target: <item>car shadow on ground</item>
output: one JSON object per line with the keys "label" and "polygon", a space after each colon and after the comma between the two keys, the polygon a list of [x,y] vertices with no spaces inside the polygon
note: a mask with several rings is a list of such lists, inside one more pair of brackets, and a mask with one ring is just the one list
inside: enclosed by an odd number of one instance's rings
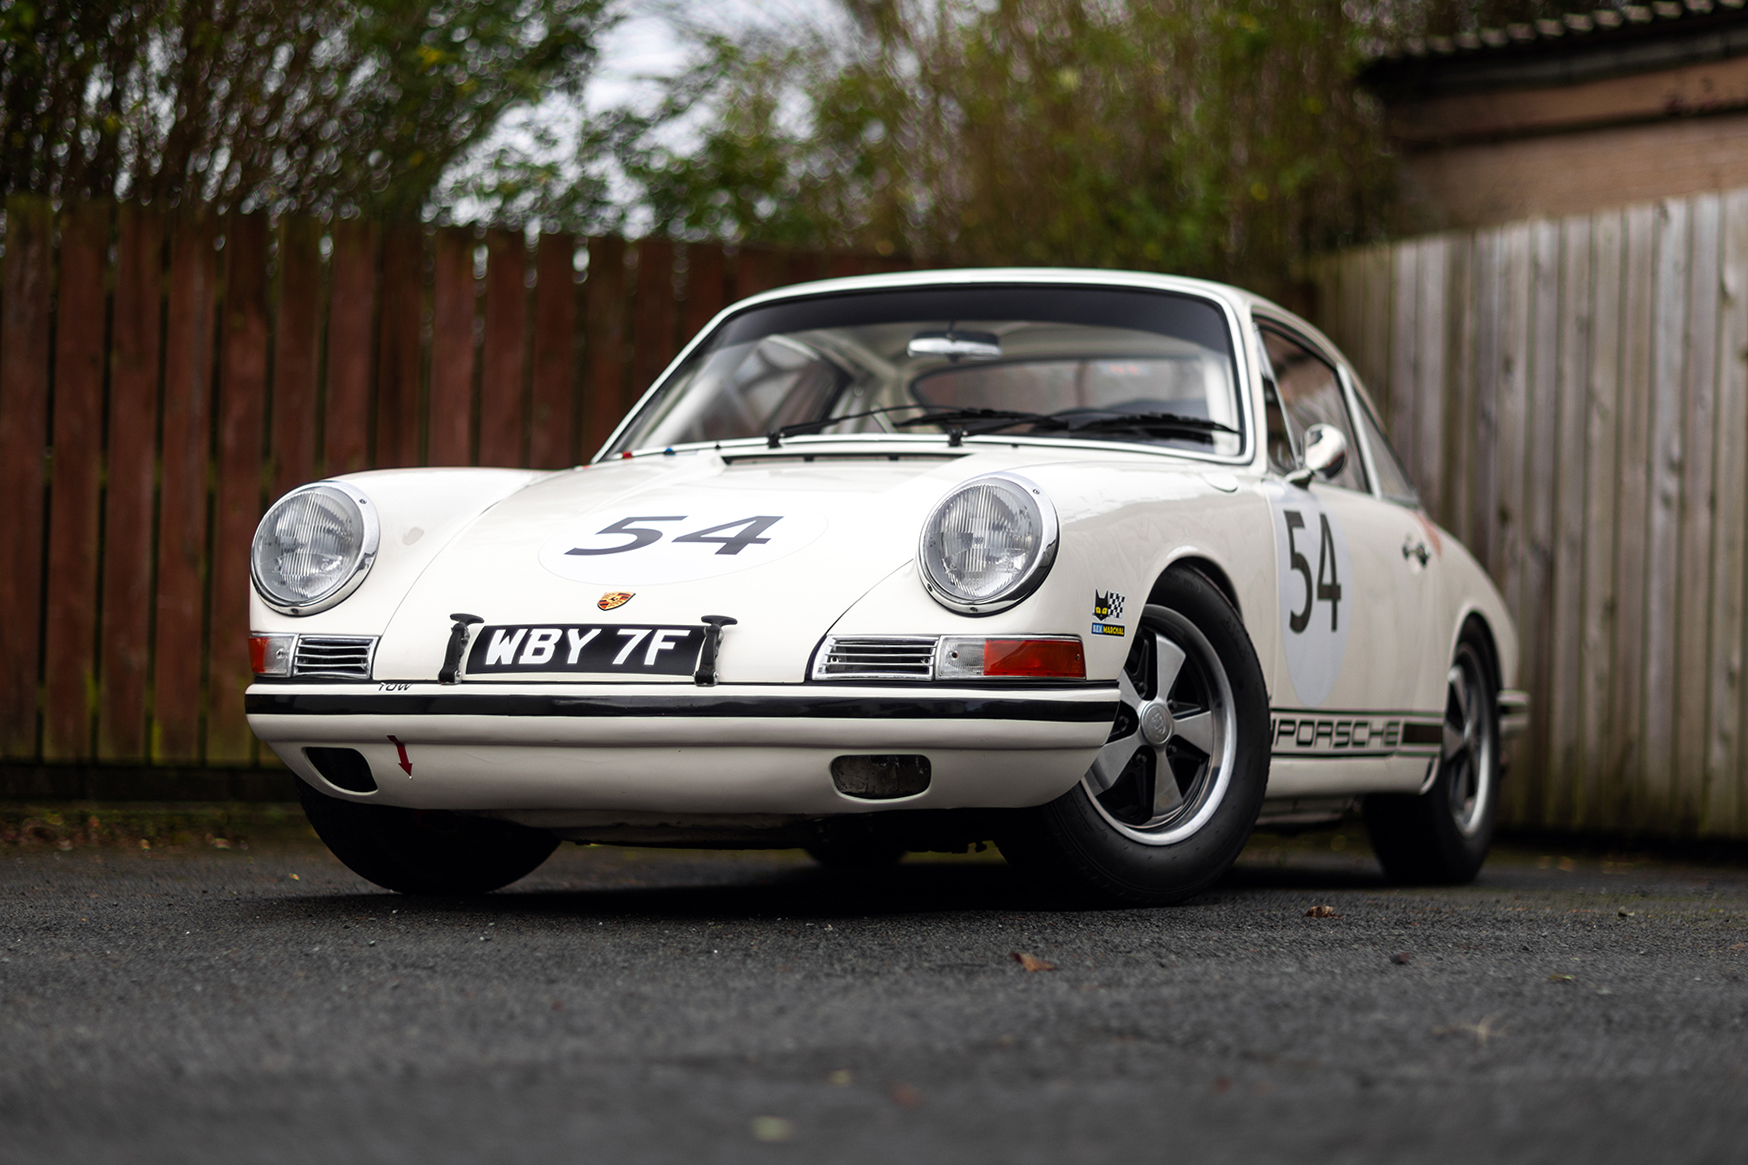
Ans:
{"label": "car shadow on ground", "polygon": [[[877,870],[831,869],[775,855],[768,862],[737,855],[675,853],[601,865],[569,861],[498,893],[475,896],[407,896],[388,893],[347,893],[252,904],[250,910],[305,918],[325,916],[348,918],[397,911],[403,917],[441,917],[604,920],[665,918],[677,920],[823,920],[973,912],[1070,913],[1102,908],[1060,897],[1001,861],[911,861]],[[1273,892],[1377,890],[1388,885],[1375,864],[1365,859],[1336,863],[1316,861],[1240,863],[1208,892],[1183,903],[1187,908],[1231,900],[1232,896]]]}

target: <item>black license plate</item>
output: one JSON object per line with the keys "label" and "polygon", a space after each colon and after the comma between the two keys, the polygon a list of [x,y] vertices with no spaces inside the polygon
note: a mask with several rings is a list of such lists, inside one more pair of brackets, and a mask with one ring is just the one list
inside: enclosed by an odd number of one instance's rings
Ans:
{"label": "black license plate", "polygon": [[701,626],[640,626],[583,624],[488,625],[481,628],[471,647],[465,672],[472,677],[520,673],[595,673],[689,675],[695,672],[706,629]]}

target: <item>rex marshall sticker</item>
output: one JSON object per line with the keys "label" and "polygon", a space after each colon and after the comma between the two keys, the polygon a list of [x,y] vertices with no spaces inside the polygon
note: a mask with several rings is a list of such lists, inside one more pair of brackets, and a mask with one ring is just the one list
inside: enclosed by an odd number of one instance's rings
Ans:
{"label": "rex marshall sticker", "polygon": [[1091,634],[1121,637],[1126,633],[1121,623],[1115,621],[1122,619],[1125,597],[1117,592],[1095,591]]}
{"label": "rex marshall sticker", "polygon": [[1272,754],[1276,756],[1299,757],[1341,757],[1394,755],[1399,752],[1437,751],[1442,739],[1442,727],[1436,717],[1409,717],[1402,714],[1367,715],[1363,713],[1318,713],[1276,710],[1271,723]]}

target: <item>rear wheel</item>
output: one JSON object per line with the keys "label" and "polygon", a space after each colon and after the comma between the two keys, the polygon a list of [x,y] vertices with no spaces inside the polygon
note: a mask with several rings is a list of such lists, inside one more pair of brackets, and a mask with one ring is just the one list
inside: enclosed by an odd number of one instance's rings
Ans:
{"label": "rear wheel", "polygon": [[1188,898],[1212,885],[1230,866],[1246,843],[1260,809],[1268,774],[1268,703],[1261,668],[1240,618],[1221,593],[1199,573],[1177,569],[1164,577],[1137,623],[1134,642],[1119,680],[1120,706],[1107,741],[1078,786],[1052,803],[1021,814],[1000,844],[1009,859],[1074,896],[1135,904],[1165,904]]}
{"label": "rear wheel", "polygon": [[1372,845],[1391,880],[1409,883],[1454,884],[1473,881],[1487,857],[1493,831],[1499,773],[1497,695],[1478,640],[1467,636],[1458,647],[1447,677],[1447,698],[1438,771],[1430,787],[1421,796],[1375,795],[1366,798],[1365,818]]}
{"label": "rear wheel", "polygon": [[307,818],[321,839],[341,862],[360,876],[384,888],[409,894],[481,894],[500,888],[529,874],[549,857],[559,842],[552,835],[508,822],[437,811],[424,811],[346,801],[326,796],[299,779],[298,792]]}

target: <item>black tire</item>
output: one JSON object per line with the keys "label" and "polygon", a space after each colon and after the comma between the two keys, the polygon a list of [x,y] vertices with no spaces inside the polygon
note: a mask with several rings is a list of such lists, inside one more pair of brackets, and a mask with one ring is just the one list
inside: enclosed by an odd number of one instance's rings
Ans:
{"label": "black tire", "polygon": [[1373,795],[1365,798],[1364,817],[1372,845],[1389,879],[1406,884],[1461,884],[1473,881],[1485,862],[1493,834],[1500,770],[1497,692],[1484,643],[1472,632],[1460,641],[1448,675],[1444,741],[1436,777],[1425,793],[1418,795]]}
{"label": "black tire", "polygon": [[805,847],[805,852],[821,865],[834,869],[865,870],[888,868],[897,864],[908,852],[903,846],[873,838],[863,839],[822,841]]}
{"label": "black tire", "polygon": [[[1162,578],[1140,618],[1125,671],[1124,702],[1098,760],[1077,786],[1050,804],[1016,813],[997,843],[1008,860],[1071,899],[1105,904],[1160,905],[1182,901],[1207,889],[1226,872],[1247,843],[1266,792],[1269,767],[1269,706],[1263,672],[1241,618],[1221,592],[1199,572],[1177,568]],[[1178,734],[1202,714],[1197,699],[1221,727],[1218,741],[1205,751]],[[1173,646],[1183,639],[1185,660],[1169,680],[1161,667],[1161,635]],[[1151,705],[1167,703],[1169,715],[1146,724]],[[1120,760],[1123,766],[1113,779],[1109,772]],[[1173,786],[1159,785],[1162,770]]]}
{"label": "black tire", "polygon": [[547,859],[559,843],[551,834],[500,820],[441,812],[357,803],[328,797],[301,780],[297,781],[299,796],[309,822],[334,855],[356,874],[384,888],[406,894],[467,895],[487,893],[523,878]]}

